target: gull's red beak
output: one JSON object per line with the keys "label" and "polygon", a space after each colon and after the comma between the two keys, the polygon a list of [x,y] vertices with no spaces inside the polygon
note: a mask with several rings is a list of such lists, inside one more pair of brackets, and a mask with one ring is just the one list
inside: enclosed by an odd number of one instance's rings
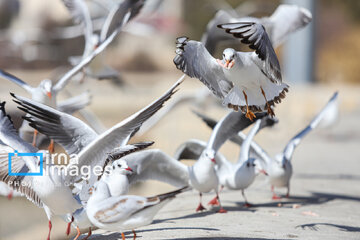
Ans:
{"label": "gull's red beak", "polygon": [[235,62],[236,61],[232,60],[231,61],[228,65],[228,69],[230,69],[234,66]]}
{"label": "gull's red beak", "polygon": [[211,161],[216,164],[216,162],[215,158],[212,158]]}
{"label": "gull's red beak", "polygon": [[228,68],[230,61],[228,60],[226,60],[225,67]]}
{"label": "gull's red beak", "polygon": [[52,96],[51,92],[47,92],[47,96],[49,97],[50,100],[52,97]]}
{"label": "gull's red beak", "polygon": [[268,173],[264,170],[260,170],[259,173],[261,173],[267,176],[268,176]]}
{"label": "gull's red beak", "polygon": [[133,168],[132,170],[130,167],[126,168],[125,170],[133,172]]}

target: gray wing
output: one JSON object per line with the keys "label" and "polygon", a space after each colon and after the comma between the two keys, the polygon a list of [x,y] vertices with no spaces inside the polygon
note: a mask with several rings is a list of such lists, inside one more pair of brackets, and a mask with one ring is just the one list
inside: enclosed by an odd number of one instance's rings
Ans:
{"label": "gray wing", "polygon": [[91,101],[91,94],[90,96],[89,92],[85,92],[80,95],[73,97],[67,99],[58,103],[57,105],[57,109],[61,112],[72,114],[77,111],[82,109],[89,105]]}
{"label": "gray wing", "polygon": [[6,114],[5,107],[5,102],[1,102],[0,105],[0,140],[6,145],[12,147],[12,148],[17,150],[18,152],[33,153],[38,151],[38,149],[34,147],[20,138],[16,130],[13,125],[12,121],[9,115]]}
{"label": "gray wing", "polygon": [[[144,122],[157,112],[160,108],[161,109],[165,102],[170,99],[172,95],[176,92],[177,87],[182,83],[184,76],[183,76],[167,91],[160,97],[152,103],[147,106],[114,126],[102,134],[98,136],[96,140],[93,141],[88,145],[80,152],[78,157],[79,159],[77,166],[80,167],[84,165],[89,166],[103,166],[108,153],[116,147],[125,145],[133,135],[137,132]],[[68,176],[70,181],[81,178],[83,176]],[[92,175],[89,181],[93,184],[96,179],[96,176]]]}
{"label": "gray wing", "polygon": [[140,181],[151,180],[155,180],[164,182],[174,186],[179,187],[187,186],[189,179],[187,166],[181,163],[175,159],[160,150],[156,149],[150,149],[130,154],[122,158],[122,159],[127,161],[128,165],[133,169],[134,172],[135,173],[129,176],[129,183],[133,184]]}
{"label": "gray wing", "polygon": [[[235,112],[231,111],[223,119],[218,122],[214,128],[212,133],[208,142],[208,146],[216,152],[220,149],[220,148],[227,140],[254,123],[254,122],[249,119],[241,112]],[[256,113],[256,119],[261,119],[266,116],[266,113]],[[197,113],[197,115],[201,117],[201,114]]]}
{"label": "gray wing", "polygon": [[[207,144],[203,141],[195,139],[192,139],[185,142],[178,147],[174,156],[176,160],[187,159],[198,160],[200,157],[203,151],[207,148]],[[216,166],[215,168],[219,177],[219,178],[223,179],[224,176],[228,173],[229,173],[229,169],[232,169],[232,164],[219,152],[217,152],[215,156]]]}
{"label": "gray wing", "polygon": [[18,85],[24,89],[29,93],[31,94],[33,92],[34,88],[29,85],[25,82],[17,77],[5,71],[0,69],[0,77],[4,79],[9,80],[14,83]]}
{"label": "gray wing", "polygon": [[317,127],[323,118],[327,113],[333,106],[337,102],[338,92],[335,92],[323,109],[318,113],[306,128],[301,131],[289,141],[284,150],[283,153],[284,156],[287,161],[290,161],[292,157],[294,151],[297,146],[306,135],[312,130]]}
{"label": "gray wing", "polygon": [[271,42],[269,38],[263,25],[258,23],[250,22],[240,22],[236,23],[221,24],[217,26],[220,28],[225,29],[227,33],[232,34],[235,38],[240,38],[242,43],[248,44],[250,48],[254,50],[258,58],[261,59],[263,64],[260,64],[257,60],[255,62],[266,76],[274,83],[279,84],[283,81],[282,80],[280,65],[277,57]]}
{"label": "gray wing", "polygon": [[106,49],[107,46],[114,40],[117,35],[121,30],[123,26],[123,25],[127,23],[127,22],[126,18],[122,23],[116,30],[112,32],[110,36],[106,38],[106,40],[102,42],[99,46],[86,57],[82,59],[80,63],[79,63],[70,70],[60,78],[53,88],[53,92],[57,93],[58,92],[62,90],[75,74],[76,74],[80,71],[86,66],[99,54]]}
{"label": "gray wing", "polygon": [[72,154],[78,153],[95,139],[98,137],[97,133],[86,124],[79,119],[70,115],[29,99],[12,94],[16,103],[20,105],[18,108],[31,115],[24,117],[29,123],[30,126],[52,139],[63,147],[69,155]]}
{"label": "gray wing", "polygon": [[106,19],[103,27],[100,34],[100,41],[104,41],[109,35],[122,25],[122,24],[128,13],[130,14],[128,20],[130,20],[136,16],[140,11],[144,5],[145,0],[125,0],[111,9]]}
{"label": "gray wing", "polygon": [[277,8],[273,14],[270,17],[261,19],[261,22],[264,26],[267,32],[274,47],[275,48],[282,44],[290,34],[304,27],[309,24],[312,20],[312,16],[311,12],[304,8],[294,5],[281,4]]}
{"label": "gray wing", "polygon": [[[26,196],[26,198],[32,202],[39,207],[42,207],[42,202],[38,195],[34,191],[32,188],[32,180],[31,176],[10,176],[8,171],[9,167],[8,154],[14,152],[14,149],[8,146],[0,145],[0,181],[5,182],[8,186]],[[20,173],[18,172],[24,173],[29,172],[29,169],[25,163],[24,159],[18,156],[13,156],[11,159],[11,172],[14,173]]]}
{"label": "gray wing", "polygon": [[[153,145],[154,142],[140,142],[142,143],[138,143],[122,146],[118,147],[114,149],[109,153],[108,152],[108,156],[104,163],[103,170],[109,163],[124,157],[125,156],[135,152],[140,151],[152,145]],[[99,180],[101,177],[102,176],[99,176]]]}
{"label": "gray wing", "polygon": [[79,23],[83,24],[83,28],[85,39],[85,44],[84,53],[83,57],[87,55],[93,48],[94,47],[92,42],[93,30],[92,22],[89,11],[88,7],[85,2],[84,0],[62,0],[65,6],[66,6],[70,13],[75,23]]}
{"label": "gray wing", "polygon": [[[269,155],[254,141],[251,142],[250,150],[250,154],[255,154],[256,158],[262,159],[267,162],[271,161],[271,159]],[[260,129],[267,127],[270,127],[279,122],[276,118],[272,118],[268,116],[267,116],[263,118],[261,122]],[[239,132],[228,139],[231,141],[240,146],[241,146],[246,138],[245,134],[241,132]],[[213,129],[217,125],[217,121],[209,117],[199,113],[196,113],[209,127]]]}
{"label": "gray wing", "polygon": [[195,41],[189,41],[187,37],[178,37],[176,43],[176,55],[173,61],[177,68],[186,74],[191,77],[196,77],[212,91],[214,95],[222,99],[223,99],[233,86],[232,83],[227,80],[223,72],[222,68],[216,61],[209,53],[206,49],[202,43]]}
{"label": "gray wing", "polygon": [[230,35],[225,33],[217,27],[220,24],[226,23],[245,22],[259,22],[259,19],[251,17],[238,18],[232,14],[228,11],[224,10],[219,10],[211,21],[207,25],[206,31],[203,35],[201,41],[209,52],[210,54],[214,54],[217,46],[220,42],[224,42],[232,44],[236,44],[240,41]]}
{"label": "gray wing", "polygon": [[208,22],[206,29],[206,33],[205,31],[201,39],[201,40],[208,52],[212,55],[215,53],[217,44],[222,41],[237,41],[233,37],[227,34],[226,34],[217,27],[218,24],[231,22],[232,18],[233,19],[232,15],[228,12],[224,10],[219,10],[213,19]]}

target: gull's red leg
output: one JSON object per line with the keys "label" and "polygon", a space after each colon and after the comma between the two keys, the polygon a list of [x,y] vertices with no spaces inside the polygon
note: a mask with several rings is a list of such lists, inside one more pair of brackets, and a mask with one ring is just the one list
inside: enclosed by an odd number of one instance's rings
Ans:
{"label": "gull's red leg", "polygon": [[49,225],[49,230],[47,240],[50,240],[50,237],[52,226],[51,220],[49,220],[49,224],[48,227]]}
{"label": "gull's red leg", "polygon": [[272,199],[275,200],[279,200],[282,198],[278,196],[277,196],[274,190],[274,186],[271,186],[271,190],[273,194]]}
{"label": "gull's red leg", "polygon": [[88,235],[82,240],[86,240],[92,235],[92,231],[90,226],[89,228]]}
{"label": "gull's red leg", "polygon": [[199,198],[200,196],[199,203],[199,204],[196,210],[196,212],[206,210],[206,209],[202,204],[202,193],[199,193]]}
{"label": "gull's red leg", "polygon": [[71,221],[67,223],[66,235],[69,236],[69,235],[71,231],[71,225],[74,220],[74,218],[72,215],[71,220]]}
{"label": "gull's red leg", "polygon": [[75,238],[72,240],[76,240],[80,237],[81,233],[79,228],[77,225],[76,230],[77,230],[77,234]]}

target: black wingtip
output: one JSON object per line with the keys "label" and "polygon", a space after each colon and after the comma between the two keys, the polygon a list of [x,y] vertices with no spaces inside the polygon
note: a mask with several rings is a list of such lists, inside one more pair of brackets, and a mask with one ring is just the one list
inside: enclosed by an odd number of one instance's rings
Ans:
{"label": "black wingtip", "polygon": [[180,36],[182,37],[177,37],[176,40],[177,45],[178,44],[182,44],[186,42],[186,40],[187,42],[189,38],[186,36]]}
{"label": "black wingtip", "polygon": [[0,109],[6,116],[5,107],[6,101],[2,101],[4,102],[0,102]]}

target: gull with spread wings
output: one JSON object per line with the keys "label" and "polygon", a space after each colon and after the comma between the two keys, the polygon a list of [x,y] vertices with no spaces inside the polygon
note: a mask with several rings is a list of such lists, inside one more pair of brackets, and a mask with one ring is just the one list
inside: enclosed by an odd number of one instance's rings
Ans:
{"label": "gull with spread wings", "polygon": [[249,45],[256,52],[238,52],[232,48],[228,48],[223,51],[223,56],[222,60],[213,58],[201,42],[190,40],[186,37],[178,37],[176,43],[176,55],[174,59],[175,66],[190,77],[196,77],[210,89],[212,93],[222,100],[224,105],[237,111],[240,109],[243,113],[246,113],[246,117],[252,120],[256,117],[254,112],[260,112],[267,111],[269,115],[274,116],[273,106],[284,98],[289,86],[282,82],[281,70],[279,62],[270,40],[264,28],[261,24],[253,22],[241,22],[217,25],[220,28],[225,29],[227,33],[232,34],[235,38],[240,38],[242,42]]}

